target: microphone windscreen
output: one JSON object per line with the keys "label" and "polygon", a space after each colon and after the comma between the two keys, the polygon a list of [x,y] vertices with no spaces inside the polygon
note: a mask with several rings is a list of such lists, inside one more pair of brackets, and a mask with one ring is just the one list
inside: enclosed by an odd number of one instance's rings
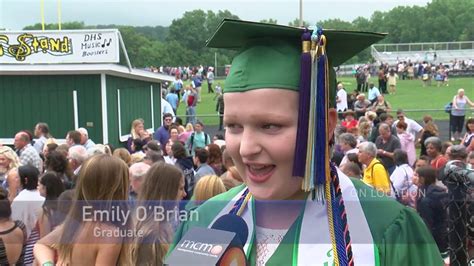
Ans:
{"label": "microphone windscreen", "polygon": [[239,216],[234,214],[226,214],[217,219],[211,228],[226,231],[232,232],[236,233],[236,234],[242,245],[245,245],[246,242],[248,237],[248,227],[244,220]]}

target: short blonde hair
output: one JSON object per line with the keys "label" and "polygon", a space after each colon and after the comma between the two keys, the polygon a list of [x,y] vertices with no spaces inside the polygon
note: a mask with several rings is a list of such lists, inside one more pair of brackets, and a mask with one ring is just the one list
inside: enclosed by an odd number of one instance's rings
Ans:
{"label": "short blonde hair", "polygon": [[192,124],[191,123],[187,123],[185,128],[186,130],[186,131],[190,132],[194,131],[194,128]]}
{"label": "short blonde hair", "polygon": [[224,192],[226,192],[226,189],[222,181],[218,176],[214,175],[208,175],[199,179],[194,190],[194,199],[197,201],[201,201],[199,202],[205,201],[215,196]]}

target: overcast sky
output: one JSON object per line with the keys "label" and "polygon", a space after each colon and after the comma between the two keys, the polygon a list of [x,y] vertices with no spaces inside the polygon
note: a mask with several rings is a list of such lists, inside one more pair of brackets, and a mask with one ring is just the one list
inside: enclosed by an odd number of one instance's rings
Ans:
{"label": "overcast sky", "polygon": [[[173,19],[182,17],[184,12],[196,9],[211,10],[216,11],[225,9],[245,20],[257,21],[270,18],[277,19],[279,24],[286,24],[299,16],[299,0],[170,0],[61,0],[63,22],[72,21],[83,21],[86,25],[111,24],[142,26],[146,25],[153,26],[160,25],[168,27]],[[415,5],[424,6],[431,0],[303,0],[303,19],[313,23],[320,20],[338,18],[349,22],[360,16],[369,18],[374,11],[387,11],[397,6]],[[5,28],[11,30],[20,30],[25,26],[41,22],[40,4],[41,0],[0,0],[0,28]],[[57,23],[57,0],[45,0],[45,23]]]}

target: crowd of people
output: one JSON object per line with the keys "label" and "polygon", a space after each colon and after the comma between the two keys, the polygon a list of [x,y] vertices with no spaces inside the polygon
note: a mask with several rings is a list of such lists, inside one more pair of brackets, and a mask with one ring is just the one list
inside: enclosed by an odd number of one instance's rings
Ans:
{"label": "crowd of people", "polygon": [[[442,180],[446,179],[445,168],[448,162],[462,162],[462,169],[474,169],[474,140],[474,119],[468,119],[456,133],[456,137],[449,141],[441,141],[438,128],[430,115],[423,116],[423,125],[407,117],[402,109],[398,109],[394,118],[386,109],[379,109],[375,112],[371,111],[371,106],[362,93],[354,104],[356,112],[349,110],[342,113],[343,118],[336,131],[336,141],[335,150],[332,159],[346,175],[359,179],[375,188],[382,193],[388,195],[403,204],[416,209],[432,233],[441,252],[446,256],[448,251],[447,242],[447,217],[448,191]],[[461,95],[454,96],[453,101],[463,96],[463,90],[459,90]],[[420,147],[420,153],[416,154],[416,147]],[[471,104],[467,98],[463,104]],[[461,135],[464,128],[466,133]]]}
{"label": "crowd of people", "polygon": [[[163,117],[164,124],[152,134],[144,130],[143,120],[139,119],[132,122],[130,138],[124,147],[115,148],[107,144],[96,144],[89,138],[86,128],[68,131],[65,144],[59,144],[52,136],[46,123],[38,123],[33,133],[24,129],[15,135],[14,150],[8,146],[0,146],[0,179],[2,183],[0,190],[0,232],[4,241],[0,249],[0,253],[6,255],[0,258],[2,264],[31,264],[35,258],[41,265],[56,258],[65,263],[106,264],[124,263],[131,265],[161,261],[167,249],[165,244],[170,244],[179,221],[160,224],[151,219],[144,221],[131,221],[127,226],[150,235],[143,238],[124,241],[112,236],[106,244],[93,239],[95,227],[104,232],[117,229],[113,224],[85,221],[78,206],[91,205],[96,201],[110,202],[115,201],[128,201],[137,204],[153,201],[158,205],[165,205],[167,209],[185,209],[192,210],[208,199],[242,183],[242,179],[225,149],[223,136],[211,136],[204,132],[203,122],[188,123],[184,129],[179,120],[166,112]],[[150,242],[154,238],[164,245],[146,245],[140,241]],[[72,248],[67,243],[91,244],[86,247]],[[129,250],[124,253],[122,243],[127,241]],[[184,200],[195,199],[186,206]],[[157,255],[149,257],[152,249]]]}

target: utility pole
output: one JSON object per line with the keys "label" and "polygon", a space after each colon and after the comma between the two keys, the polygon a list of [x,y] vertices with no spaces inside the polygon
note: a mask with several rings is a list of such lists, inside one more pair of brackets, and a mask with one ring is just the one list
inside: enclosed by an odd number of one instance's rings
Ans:
{"label": "utility pole", "polygon": [[299,0],[299,26],[301,27],[305,26],[303,24],[303,0]]}

